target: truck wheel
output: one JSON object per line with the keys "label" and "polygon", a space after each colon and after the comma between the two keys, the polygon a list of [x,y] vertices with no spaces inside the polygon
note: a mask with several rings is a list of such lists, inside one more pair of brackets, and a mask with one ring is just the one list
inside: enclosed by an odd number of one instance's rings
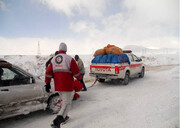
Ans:
{"label": "truck wheel", "polygon": [[[59,96],[60,95],[53,95],[55,96],[51,96],[48,103],[48,110],[53,114],[57,114],[58,113],[60,109],[62,104],[61,105],[61,100]],[[58,102],[59,102],[59,103],[58,104]]]}
{"label": "truck wheel", "polygon": [[143,67],[139,76],[139,78],[143,78],[144,76],[145,71]]}
{"label": "truck wheel", "polygon": [[98,81],[102,83],[105,82],[105,79],[98,79]]}
{"label": "truck wheel", "polygon": [[123,81],[124,86],[125,85],[128,85],[129,81],[129,72],[126,72],[125,77]]}

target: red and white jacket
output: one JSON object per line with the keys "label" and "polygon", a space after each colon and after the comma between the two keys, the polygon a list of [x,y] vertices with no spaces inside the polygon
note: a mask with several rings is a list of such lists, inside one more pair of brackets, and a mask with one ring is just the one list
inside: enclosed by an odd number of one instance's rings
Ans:
{"label": "red and white jacket", "polygon": [[59,51],[58,55],[57,55],[51,60],[50,64],[46,70],[46,74],[45,81],[46,84],[51,82],[51,78],[54,77],[55,91],[73,91],[73,86],[74,78],[72,77],[76,77],[79,81],[82,78],[79,72],[79,69],[75,61],[71,56],[65,54],[67,53],[63,51]]}

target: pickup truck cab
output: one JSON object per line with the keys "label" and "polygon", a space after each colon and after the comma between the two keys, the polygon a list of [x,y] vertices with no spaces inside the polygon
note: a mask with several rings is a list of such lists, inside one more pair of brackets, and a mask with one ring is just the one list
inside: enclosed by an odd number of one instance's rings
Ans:
{"label": "pickup truck cab", "polygon": [[[59,96],[52,88],[50,93],[46,93],[44,86],[44,81],[43,81],[37,77],[27,72],[21,68],[10,63],[0,59],[0,120],[18,115],[25,114],[42,109],[46,110],[47,108],[53,113],[56,111],[58,111],[55,105],[53,104],[55,103],[59,100]],[[53,84],[51,84],[51,85],[53,89]]]}
{"label": "pickup truck cab", "polygon": [[127,55],[128,59],[128,62],[118,63],[91,63],[90,68],[90,73],[89,75],[98,79],[99,82],[103,82],[107,79],[111,79],[112,81],[116,83],[122,80],[124,85],[127,85],[129,81],[129,79],[134,77],[138,76],[143,79],[145,71],[145,67],[142,61],[143,60],[137,57],[137,56],[133,54],[131,50],[127,50],[122,52]]}

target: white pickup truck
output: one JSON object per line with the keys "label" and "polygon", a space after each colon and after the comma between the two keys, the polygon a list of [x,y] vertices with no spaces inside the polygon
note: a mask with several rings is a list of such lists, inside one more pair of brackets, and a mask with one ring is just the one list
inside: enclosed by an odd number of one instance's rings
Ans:
{"label": "white pickup truck", "polygon": [[143,63],[141,58],[139,58],[135,55],[133,54],[131,50],[127,50],[122,52],[125,54],[126,54],[129,59],[129,62],[119,63],[91,63],[90,68],[90,73],[89,75],[96,78],[99,82],[103,82],[107,79],[111,79],[114,83],[120,82],[122,79],[123,84],[126,85],[129,83],[129,79],[133,77],[140,76],[138,77],[143,78],[144,76],[145,71],[145,67]]}

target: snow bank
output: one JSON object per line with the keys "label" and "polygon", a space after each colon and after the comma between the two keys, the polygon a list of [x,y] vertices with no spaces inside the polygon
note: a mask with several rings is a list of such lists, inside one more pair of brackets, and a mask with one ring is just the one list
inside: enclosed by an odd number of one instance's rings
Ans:
{"label": "snow bank", "polygon": [[149,66],[153,66],[168,65],[179,64],[179,55],[177,54],[152,54],[154,55],[142,56],[140,57],[142,58],[144,63]]}
{"label": "snow bank", "polygon": [[[33,56],[27,55],[9,55],[5,56],[0,56],[0,58],[1,58],[11,63],[23,68],[24,69],[29,72],[35,75],[41,77],[39,78],[44,79],[45,69],[45,65],[46,61],[52,56],[39,56],[31,55]],[[144,55],[139,55],[142,59],[145,64],[145,65],[150,66],[157,66],[168,65],[179,64],[179,54],[148,54]],[[89,77],[89,69],[91,62],[92,58],[93,60],[93,55],[79,55],[82,60],[83,60],[85,68],[86,73],[85,76],[85,80],[86,82],[90,81],[95,78],[93,78]],[[74,55],[71,56],[74,57]],[[137,54],[138,56],[138,53]]]}

